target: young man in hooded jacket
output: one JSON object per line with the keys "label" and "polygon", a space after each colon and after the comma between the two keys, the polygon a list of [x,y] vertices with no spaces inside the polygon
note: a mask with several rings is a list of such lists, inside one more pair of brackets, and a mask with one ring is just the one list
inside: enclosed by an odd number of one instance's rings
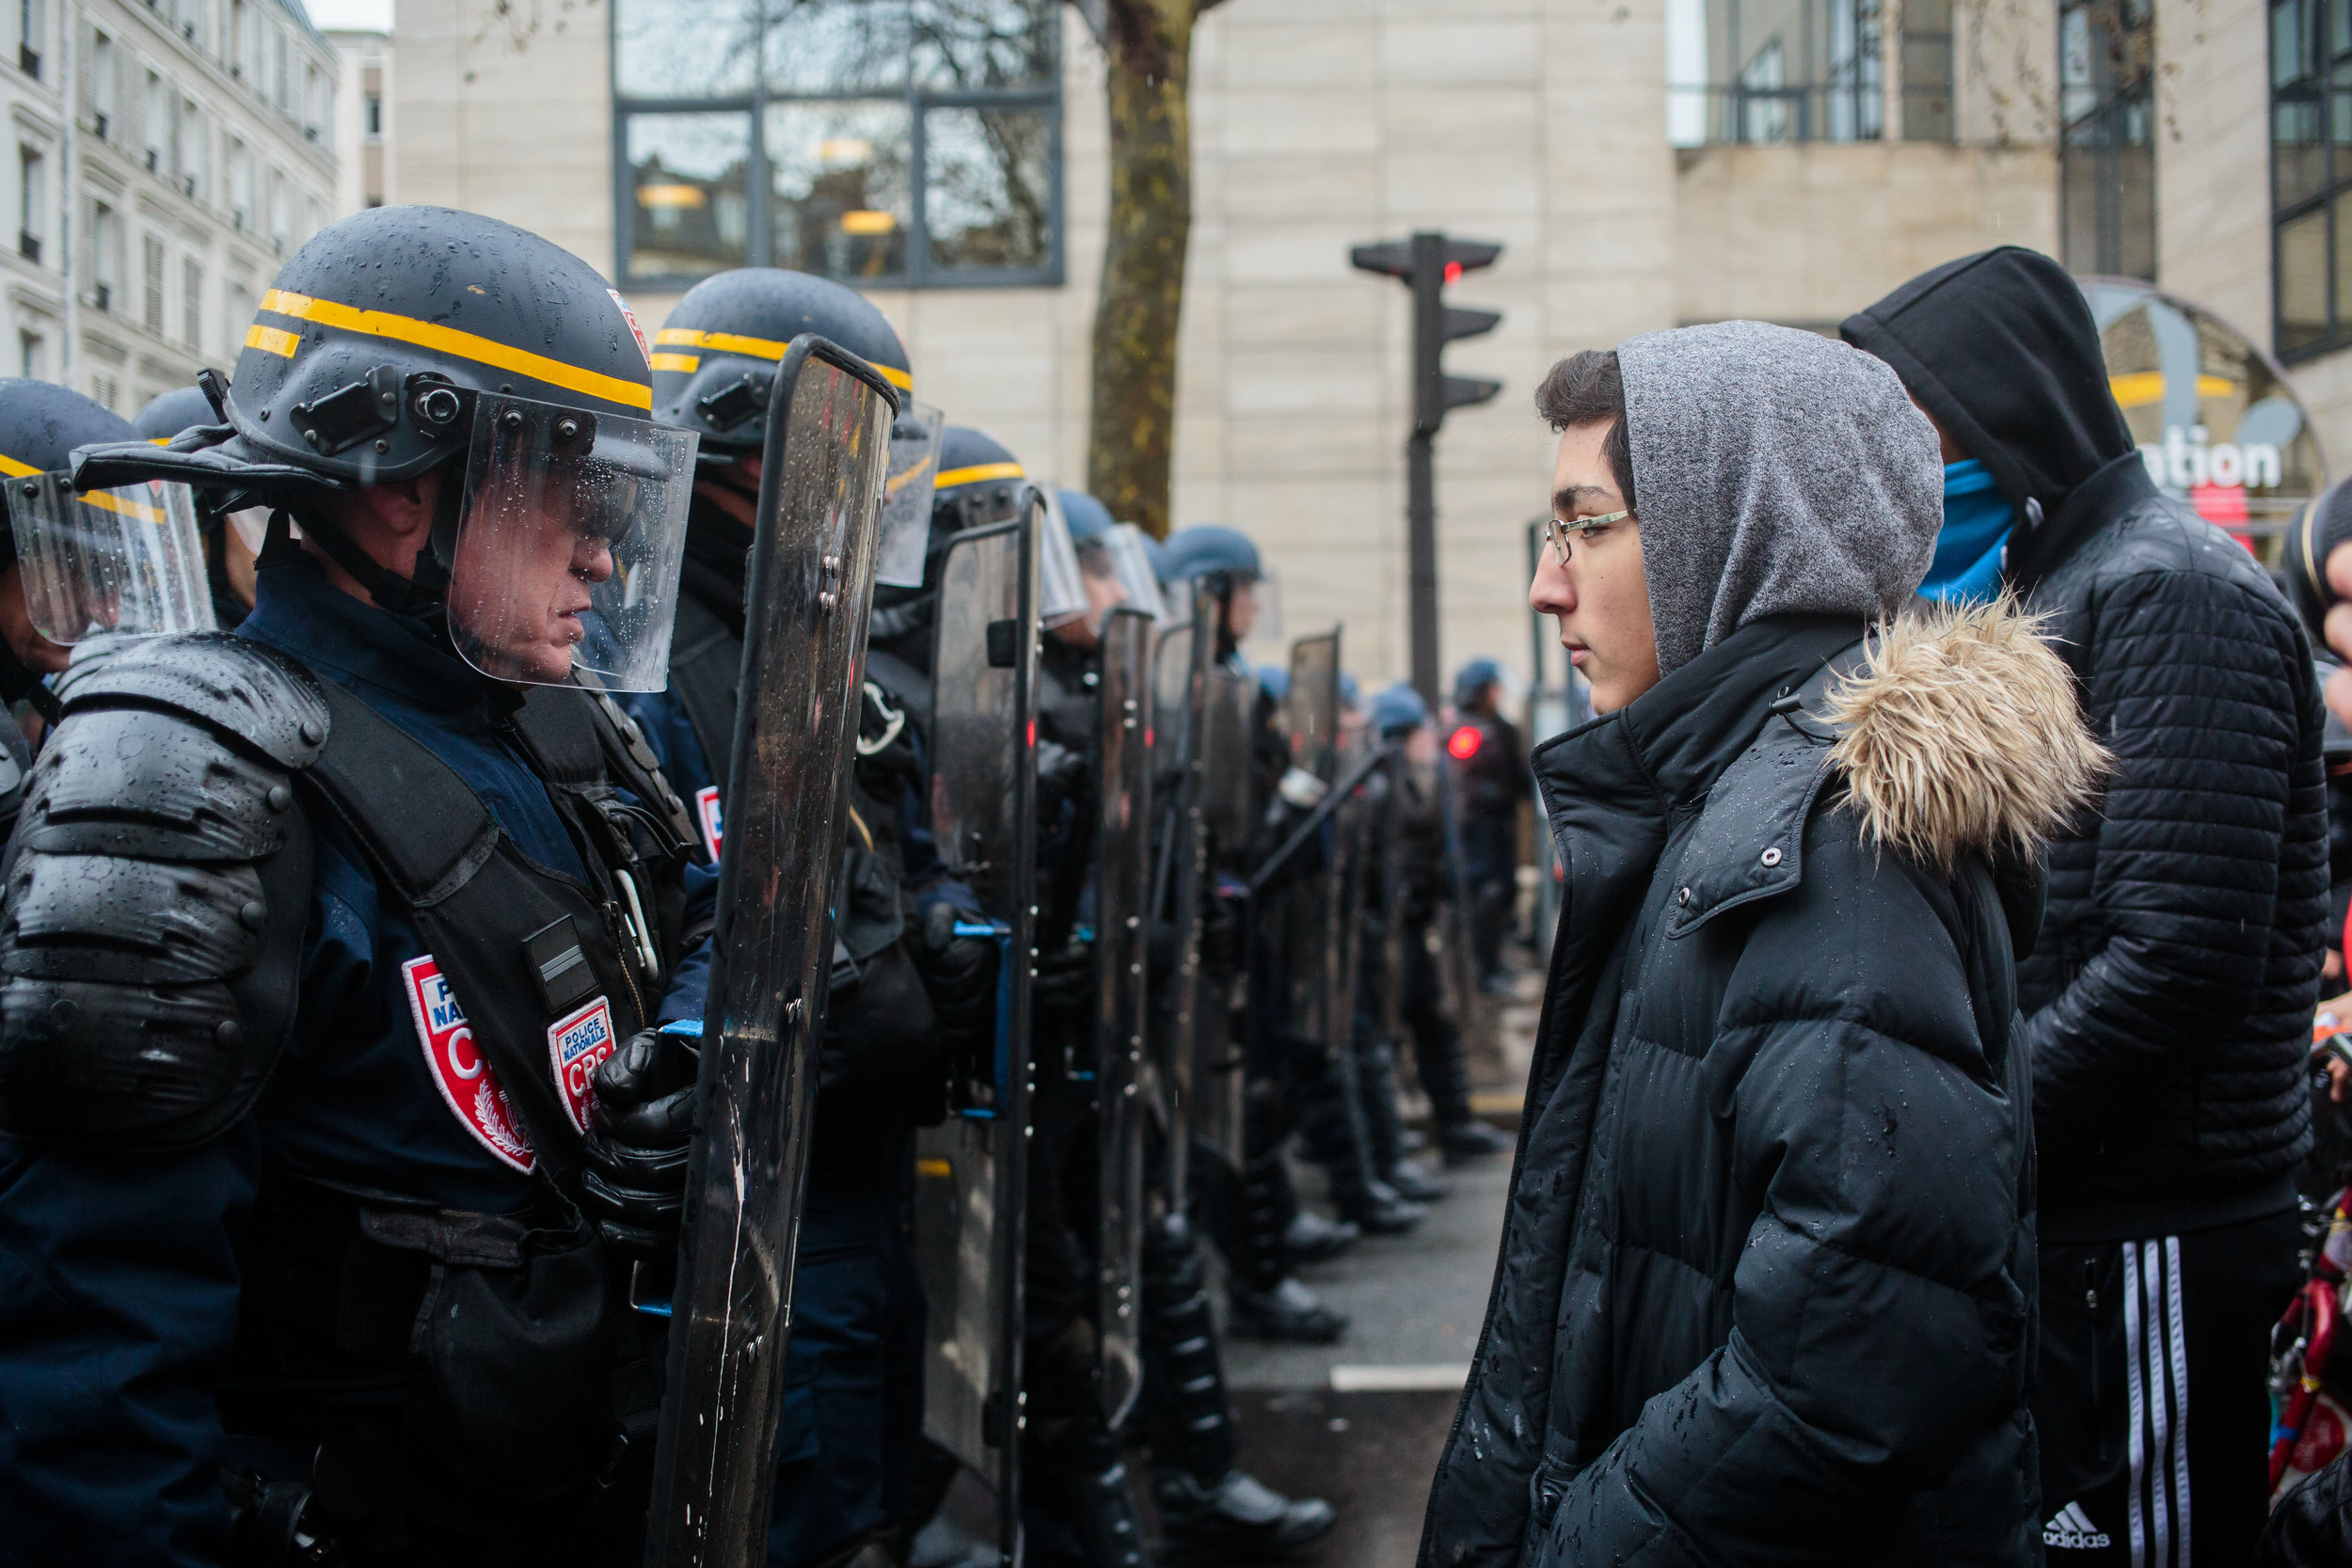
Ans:
{"label": "young man in hooded jacket", "polygon": [[1567,873],[1493,1295],[1455,1426],[1438,1468],[1422,1549],[1422,1568],[1653,1563],[2029,1564],[2042,1559],[2027,1392],[2035,1291],[2028,1063],[2016,1029],[2013,954],[2033,944],[2039,843],[2087,794],[2102,757],[2074,715],[2063,665],[2004,607],[1888,626],[1926,571],[1940,519],[1935,437],[1883,364],[1797,330],[1737,323],[1650,334],[1555,366],[1536,402],[1561,436],[1550,535],[1530,600],[1551,616],[1602,717],[1538,749],[1534,771]]}
{"label": "young man in hooded jacket", "polygon": [[2034,1397],[2048,1551],[2058,1568],[2106,1560],[2157,1568],[2245,1562],[2265,1517],[2266,1336],[2297,1281],[2296,1165],[2310,1147],[2311,1112],[2303,1068],[2325,941],[2329,879],[2320,706],[2308,640],[2283,597],[2245,548],[2155,487],[2110,392],[2096,324],[2074,281],[2049,257],[2007,246],[1934,268],[1843,324],[1846,339],[1887,362],[1939,431],[1946,467],[1946,525],[1926,591],[1969,578],[2038,612],[2073,673],[2083,717],[2118,760],[2103,796],[2054,841],[2042,940],[2018,973],[2033,1079],[2043,1313]]}

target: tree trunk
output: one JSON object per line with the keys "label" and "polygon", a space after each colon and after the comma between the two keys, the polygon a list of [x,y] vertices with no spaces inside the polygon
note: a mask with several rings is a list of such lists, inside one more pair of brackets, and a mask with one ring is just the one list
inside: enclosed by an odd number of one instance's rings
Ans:
{"label": "tree trunk", "polygon": [[1137,523],[1157,538],[1168,532],[1178,334],[1190,223],[1188,73],[1191,37],[1197,16],[1210,7],[1200,0],[1109,0],[1105,39],[1110,143],[1110,202],[1104,264],[1094,328],[1088,479],[1089,490],[1120,519]]}

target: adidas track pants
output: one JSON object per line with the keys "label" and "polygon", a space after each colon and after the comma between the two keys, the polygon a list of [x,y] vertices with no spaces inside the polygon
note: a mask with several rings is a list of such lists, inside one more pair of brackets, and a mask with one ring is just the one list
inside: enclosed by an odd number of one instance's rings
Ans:
{"label": "adidas track pants", "polygon": [[2266,1516],[2267,1336],[2296,1286],[2299,1223],[2292,1213],[2187,1234],[2117,1242],[2043,1244],[2040,1250],[2041,1352],[2031,1406],[2040,1439],[2044,1547],[2050,1568],[2237,1568],[2249,1560]]}

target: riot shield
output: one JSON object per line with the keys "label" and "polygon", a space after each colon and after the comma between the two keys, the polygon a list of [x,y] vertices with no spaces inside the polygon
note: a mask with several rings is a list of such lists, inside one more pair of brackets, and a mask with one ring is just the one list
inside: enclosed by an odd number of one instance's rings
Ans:
{"label": "riot shield", "polygon": [[[1281,900],[1284,996],[1279,999],[1288,1033],[1298,1039],[1328,1041],[1337,1024],[1332,1005],[1338,981],[1333,936],[1333,864],[1327,854],[1315,867],[1291,880]],[[1292,767],[1331,785],[1337,779],[1340,704],[1339,628],[1331,632],[1299,640],[1291,650],[1289,689],[1284,699],[1285,726]]]}
{"label": "riot shield", "polygon": [[807,335],[790,345],[774,382],[749,572],[743,657],[699,1077],[702,1125],[692,1148],[648,1522],[647,1562],[659,1568],[748,1568],[766,1561],[775,1433],[782,1402],[799,1212],[834,938],[831,900],[842,849],[894,394],[862,359]]}
{"label": "riot shield", "polygon": [[1406,895],[1404,818],[1410,767],[1406,740],[1398,738],[1383,742],[1387,757],[1381,775],[1374,779],[1374,822],[1369,843],[1376,864],[1376,985],[1373,1014],[1380,1036],[1402,1056],[1406,1048],[1402,1007]]}
{"label": "riot shield", "polygon": [[[1222,660],[1206,671],[1202,713],[1201,823],[1208,846],[1200,895],[1204,900],[1220,896],[1216,884],[1225,873],[1243,870],[1254,821],[1250,735],[1258,687],[1255,676]],[[1230,974],[1202,966],[1195,1006],[1190,1128],[1193,1138],[1238,1175],[1243,1162],[1244,1053],[1233,1027],[1234,1013],[1245,1003],[1246,969]]]}
{"label": "riot shield", "polygon": [[1217,603],[1204,583],[1196,579],[1190,625],[1163,629],[1154,667],[1154,804],[1158,818],[1152,895],[1153,915],[1168,922],[1173,937],[1167,973],[1152,975],[1147,1079],[1164,1132],[1162,1192],[1172,1208],[1183,1208],[1188,1186],[1188,1132],[1200,1013],[1200,944],[1208,845],[1204,823],[1205,697],[1216,644]]}
{"label": "riot shield", "polygon": [[1038,642],[1034,511],[1013,520],[959,533],[944,556],[936,635],[930,743],[930,816],[938,850],[949,872],[976,894],[984,918],[959,927],[965,936],[993,936],[999,945],[996,1040],[989,1059],[958,1064],[947,1120],[919,1134],[914,1248],[929,1307],[925,1372],[927,1434],[995,1485],[1005,1562],[1018,1562],[1023,1249],[1037,847],[1034,749]]}
{"label": "riot shield", "polygon": [[1117,1431],[1140,1389],[1140,1284],[1146,1132],[1139,1084],[1145,1025],[1146,903],[1149,894],[1151,680],[1154,620],[1139,611],[1115,608],[1103,625],[1098,730],[1101,800],[1093,857],[1093,903],[1096,994],[1094,1077],[1099,1153],[1100,1228],[1096,1245],[1102,1402],[1106,1425]]}

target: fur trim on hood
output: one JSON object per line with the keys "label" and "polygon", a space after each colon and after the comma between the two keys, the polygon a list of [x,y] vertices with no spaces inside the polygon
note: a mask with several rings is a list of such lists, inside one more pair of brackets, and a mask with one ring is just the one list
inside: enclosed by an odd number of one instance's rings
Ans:
{"label": "fur trim on hood", "polygon": [[2093,798],[2114,761],[2080,719],[2070,672],[2039,634],[2042,623],[2006,597],[1990,604],[1947,607],[1895,619],[1877,629],[1867,662],[1831,691],[1829,716],[1842,732],[1830,756],[1847,783],[1848,803],[1877,841],[1947,871],[1965,851],[2036,853],[2082,804]]}

